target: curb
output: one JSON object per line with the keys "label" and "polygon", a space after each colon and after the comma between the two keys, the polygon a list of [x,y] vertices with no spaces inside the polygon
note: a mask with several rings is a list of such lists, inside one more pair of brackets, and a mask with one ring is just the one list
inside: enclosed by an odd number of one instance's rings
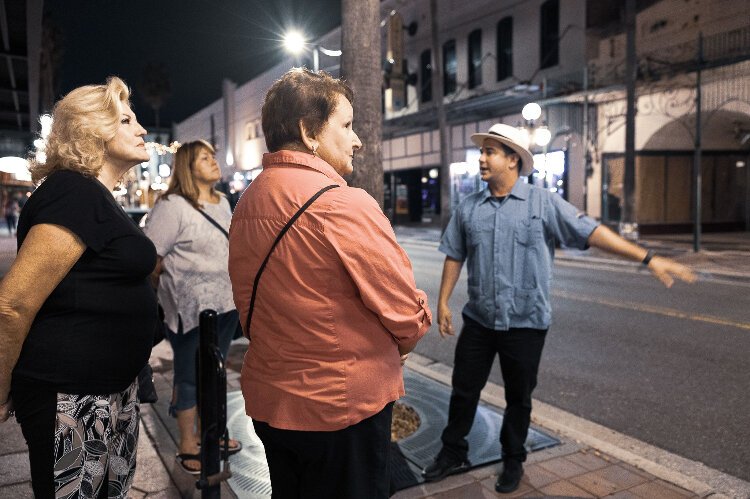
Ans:
{"label": "curb", "polygon": [[[555,254],[555,262],[573,262],[581,264],[593,264],[614,266],[631,269],[634,271],[644,270],[644,268],[640,263],[616,258],[612,258],[569,254],[566,254],[564,250]],[[693,269],[701,280],[726,281],[737,284],[750,284],[750,273],[717,269],[696,268],[694,265]]]}
{"label": "curb", "polygon": [[[728,261],[723,265],[715,266],[692,262],[685,262],[692,267],[702,280],[725,281],[732,284],[750,284],[750,268],[746,271],[735,269],[732,261]],[[578,262],[582,263],[615,266],[632,269],[642,269],[640,263],[611,256],[596,256],[580,250],[572,249],[557,249],[555,253],[555,262]],[[693,255],[688,250],[676,248],[653,242],[643,241],[639,243],[648,248],[656,250],[663,256],[667,256],[679,261],[685,259],[681,257]],[[437,249],[440,242],[432,238],[427,238],[397,233],[397,239],[400,244],[413,247]],[[732,253],[734,259],[743,259],[745,251],[731,250],[710,252],[720,254]],[[738,252],[743,254],[733,255]]]}
{"label": "curb", "polygon": [[[601,257],[595,256],[570,254],[565,250],[561,250],[555,253],[555,262],[586,264],[592,264],[613,266],[634,271],[644,270],[640,263],[613,257]],[[694,268],[694,271],[699,275],[700,280],[721,281],[725,281],[732,284],[745,284],[750,285],[750,273],[735,271],[729,271],[718,269],[706,269]],[[437,250],[439,244],[434,241],[415,239],[403,239],[398,242],[407,246],[432,249]],[[684,253],[676,252],[668,256],[674,258]]]}
{"label": "curb", "polygon": [[[709,467],[699,462],[687,459],[593,422],[589,421],[540,401],[534,398],[533,403],[532,422],[546,429],[583,444],[597,449],[656,477],[705,497],[714,499],[738,497],[750,497],[750,483]],[[408,364],[409,368],[433,380],[450,386],[452,367],[411,352]],[[481,394],[481,400],[500,409],[505,407],[503,387],[489,381]]]}

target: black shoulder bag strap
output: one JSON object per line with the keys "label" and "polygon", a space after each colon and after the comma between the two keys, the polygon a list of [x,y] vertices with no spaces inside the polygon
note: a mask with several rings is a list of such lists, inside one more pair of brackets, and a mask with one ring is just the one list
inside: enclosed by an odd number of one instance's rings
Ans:
{"label": "black shoulder bag strap", "polygon": [[228,239],[229,239],[229,235],[227,231],[215,220],[207,214],[207,213],[200,209],[196,208],[198,212],[202,215],[212,224],[219,230],[221,231],[224,236]]}
{"label": "black shoulder bag strap", "polygon": [[246,335],[250,341],[250,327],[259,281],[273,251],[282,238],[285,234],[304,211],[320,196],[325,192],[340,186],[336,184],[332,184],[325,187],[320,190],[309,199],[291,218],[286,224],[277,236],[268,253],[261,265],[255,277],[251,299],[246,322]]}

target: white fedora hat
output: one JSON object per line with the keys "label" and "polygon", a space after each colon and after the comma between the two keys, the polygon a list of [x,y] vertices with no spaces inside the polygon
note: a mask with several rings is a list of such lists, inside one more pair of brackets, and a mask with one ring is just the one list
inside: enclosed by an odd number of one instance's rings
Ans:
{"label": "white fedora hat", "polygon": [[481,148],[485,139],[491,139],[499,142],[513,149],[519,156],[521,160],[522,166],[519,174],[525,176],[530,175],[534,168],[534,162],[532,154],[525,145],[521,132],[516,128],[506,124],[499,123],[492,126],[487,133],[476,133],[471,135],[471,139],[477,146]]}

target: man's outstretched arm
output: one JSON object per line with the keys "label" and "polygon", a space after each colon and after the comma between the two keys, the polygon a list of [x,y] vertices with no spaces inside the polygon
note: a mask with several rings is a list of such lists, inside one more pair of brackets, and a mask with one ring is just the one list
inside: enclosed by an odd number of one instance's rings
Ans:
{"label": "man's outstretched arm", "polygon": [[[589,245],[634,261],[643,261],[649,253],[646,249],[619,236],[605,226],[599,225],[590,235],[588,241]],[[671,259],[665,257],[653,256],[648,263],[649,270],[668,288],[672,286],[675,278],[690,283],[695,282],[696,276],[694,272],[686,266],[678,263]]]}

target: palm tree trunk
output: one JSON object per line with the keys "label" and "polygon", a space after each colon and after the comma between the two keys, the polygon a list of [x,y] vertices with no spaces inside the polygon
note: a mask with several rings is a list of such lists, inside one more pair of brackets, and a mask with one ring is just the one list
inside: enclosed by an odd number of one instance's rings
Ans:
{"label": "palm tree trunk", "polygon": [[380,0],[342,0],[342,55],[341,74],[352,88],[354,92],[354,127],[364,146],[355,157],[353,174],[348,179],[350,185],[363,188],[383,207],[382,127],[382,109],[381,105],[382,79],[380,64],[381,60],[381,48],[379,22]]}

